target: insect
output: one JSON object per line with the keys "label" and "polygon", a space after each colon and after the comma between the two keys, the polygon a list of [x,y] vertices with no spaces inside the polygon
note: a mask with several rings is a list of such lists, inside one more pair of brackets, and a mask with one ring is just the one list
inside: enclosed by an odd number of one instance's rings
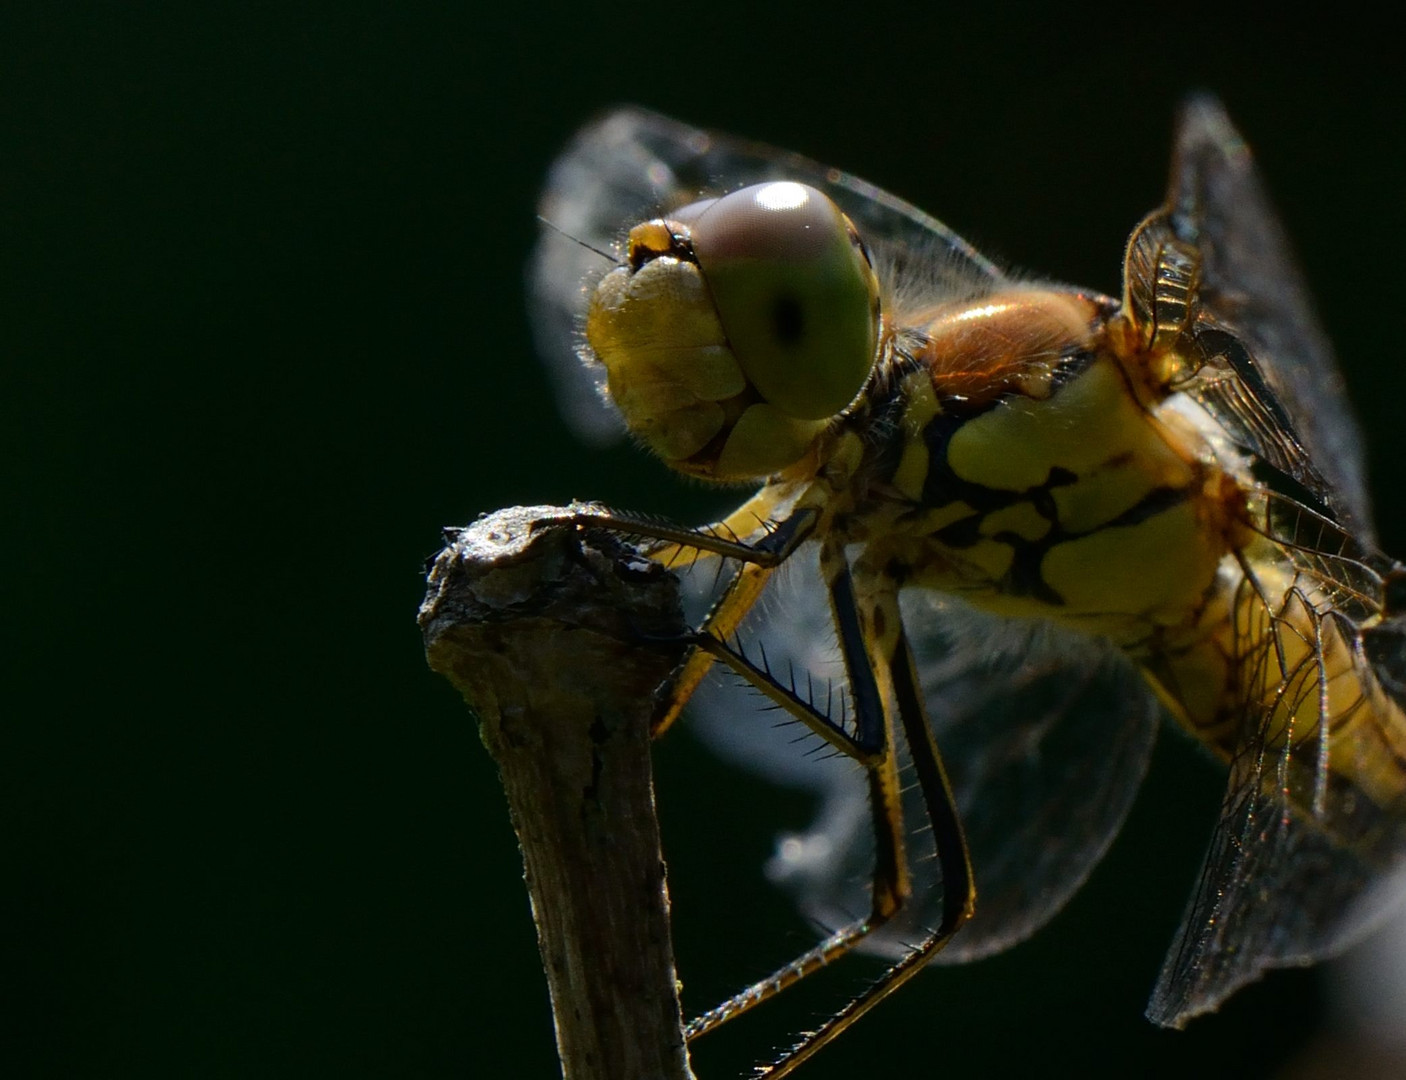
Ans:
{"label": "insect", "polygon": [[[1156,727],[1166,714],[1228,766],[1229,783],[1201,873],[1147,1010],[1151,1021],[1177,1028],[1269,970],[1328,957],[1362,935],[1399,897],[1406,829],[1406,568],[1376,550],[1358,440],[1337,374],[1245,145],[1215,100],[1195,98],[1181,112],[1166,202],[1137,225],[1126,247],[1121,297],[1009,276],[934,218],[852,176],[776,150],[698,131],[642,110],[619,110],[585,129],[554,166],[541,207],[548,232],[533,263],[534,322],[558,371],[564,411],[588,433],[625,428],[678,472],[705,480],[756,485],[758,491],[723,521],[694,530],[611,510],[581,520],[645,538],[654,557],[683,566],[717,559],[730,573],[698,630],[693,655],[664,695],[656,729],[668,728],[712,664],[724,665],[860,768],[834,769],[822,828],[782,844],[773,870],[833,932],[801,957],[690,1024],[696,1037],[855,947],[887,954],[894,963],[869,990],[806,1037],[769,1075],[786,1075],[931,960],[962,961],[1003,949],[1034,931],[1069,899],[1111,842],[1140,783]],[[801,614],[755,628],[747,619],[783,567]],[[775,764],[796,750],[733,715],[726,736]],[[828,641],[841,690],[812,681]]]}

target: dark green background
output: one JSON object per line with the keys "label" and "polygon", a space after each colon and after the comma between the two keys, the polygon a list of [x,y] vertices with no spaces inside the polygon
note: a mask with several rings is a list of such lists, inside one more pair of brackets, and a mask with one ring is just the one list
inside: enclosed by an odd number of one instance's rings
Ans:
{"label": "dark green background", "polygon": [[[1160,197],[1174,104],[1198,86],[1220,92],[1257,151],[1299,249],[1367,430],[1384,542],[1403,553],[1401,430],[1402,61],[1392,42],[1164,4],[1143,21],[1105,8],[864,4],[772,14],[759,5],[545,7],[517,15],[444,5],[319,3],[260,8],[7,5],[0,27],[0,369],[5,703],[0,811],[0,1072],[35,1077],[552,1076],[557,1066],[517,853],[493,770],[455,693],[425,669],[413,617],[439,527],[506,504],[588,497],[698,520],[725,504],[629,449],[583,450],[558,421],[529,343],[521,284],[540,176],[571,130],[605,104],[627,100],[829,159],[916,201],[1016,266],[1113,291],[1126,232]],[[1315,1037],[1324,1009],[1315,975],[1279,975],[1180,1037],[1151,1029],[1139,1016],[1213,818],[1220,779],[1187,745],[1167,738],[1125,835],[1081,896],[1034,941],[995,961],[926,974],[804,1074],[813,1079],[859,1075],[1267,1076]],[[810,939],[758,872],[776,831],[803,823],[809,807],[717,765],[681,731],[658,748],[659,783],[689,1006],[699,1010]],[[699,1048],[705,1078],[735,1076],[857,983],[859,970],[817,997],[775,1006]]]}

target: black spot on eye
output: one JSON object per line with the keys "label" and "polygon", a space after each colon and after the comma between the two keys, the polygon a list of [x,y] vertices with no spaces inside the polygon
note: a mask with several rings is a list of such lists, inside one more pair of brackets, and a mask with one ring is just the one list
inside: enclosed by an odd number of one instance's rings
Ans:
{"label": "black spot on eye", "polygon": [[792,346],[800,342],[805,332],[803,312],[801,302],[793,295],[784,293],[776,296],[773,300],[770,313],[773,337],[779,345]]}

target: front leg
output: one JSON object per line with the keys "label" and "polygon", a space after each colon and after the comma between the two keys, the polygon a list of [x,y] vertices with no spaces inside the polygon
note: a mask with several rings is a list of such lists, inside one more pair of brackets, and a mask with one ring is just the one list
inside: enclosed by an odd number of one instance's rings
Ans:
{"label": "front leg", "polygon": [[[582,528],[598,528],[659,542],[648,550],[650,557],[677,570],[689,567],[705,556],[731,558],[743,563],[699,626],[700,633],[721,641],[732,637],[759,598],[772,573],[816,530],[820,515],[816,506],[793,504],[786,516],[776,521],[768,517],[785,495],[778,487],[768,486],[723,521],[700,528],[690,528],[625,512],[587,506],[574,507],[570,520]],[[693,648],[668,686],[667,694],[661,699],[651,728],[657,738],[672,725],[711,667],[715,657],[705,649]],[[760,537],[753,541],[741,538],[760,532]]]}

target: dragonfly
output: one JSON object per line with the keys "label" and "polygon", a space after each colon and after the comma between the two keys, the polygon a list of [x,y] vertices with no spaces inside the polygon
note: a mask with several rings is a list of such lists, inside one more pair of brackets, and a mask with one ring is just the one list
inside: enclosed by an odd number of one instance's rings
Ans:
{"label": "dragonfly", "polygon": [[725,519],[696,529],[610,508],[581,512],[580,524],[637,536],[654,558],[684,569],[715,563],[719,576],[688,660],[661,693],[655,731],[666,731],[714,667],[728,671],[835,751],[819,760],[741,700],[713,695],[703,724],[729,755],[822,786],[826,797],[814,830],[784,839],[769,870],[830,933],[800,957],[690,1023],[695,1038],[855,949],[888,957],[886,973],[769,1068],[787,1075],[930,962],[962,962],[1002,950],[1032,934],[1075,893],[1116,835],[1141,782],[1156,731],[1167,717],[1225,765],[1229,780],[1202,868],[1146,1010],[1152,1022],[1177,1029],[1272,969],[1316,962],[1354,943],[1399,903],[1406,857],[1406,566],[1377,550],[1360,443],[1338,371],[1246,144],[1215,99],[1201,96],[1180,111],[1166,198],[1130,234],[1120,297],[1008,273],[932,216],[852,175],[767,146],[699,130],[638,108],[614,110],[581,131],[551,168],[539,211],[546,228],[530,269],[531,318],[569,421],[590,439],[626,432],[681,475],[756,489]]}

